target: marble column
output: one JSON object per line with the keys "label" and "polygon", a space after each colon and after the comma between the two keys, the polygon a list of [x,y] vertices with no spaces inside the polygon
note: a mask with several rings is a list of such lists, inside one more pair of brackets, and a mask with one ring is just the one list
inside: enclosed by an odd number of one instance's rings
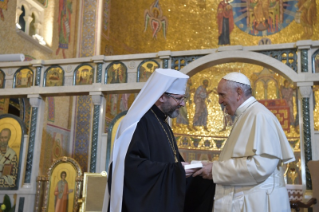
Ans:
{"label": "marble column", "polygon": [[171,61],[170,59],[171,55],[171,51],[159,51],[158,54],[159,57],[163,62],[162,68],[166,68],[166,69],[171,67]]}
{"label": "marble column", "polygon": [[311,159],[312,161],[312,143],[314,139],[313,114],[312,107],[313,109],[313,102],[311,98],[310,98],[312,94],[312,87],[310,87],[314,84],[311,82],[305,82],[301,83],[297,83],[301,95],[302,101],[302,106],[301,111],[299,111],[302,115],[302,122],[300,119],[300,124],[303,124],[300,127],[302,133],[300,133],[301,141],[302,141],[300,147],[301,150],[302,166],[303,167],[302,172],[303,180],[302,178],[303,183],[306,187],[306,190],[312,190],[312,185],[311,176],[307,164]]}
{"label": "marble column", "polygon": [[25,212],[26,211],[34,211],[34,205],[36,189],[37,184],[36,179],[38,175],[39,170],[40,156],[42,140],[43,115],[45,103],[44,102],[39,94],[29,94],[28,96],[30,103],[32,107],[31,118],[31,122],[29,134],[29,139],[27,147],[26,156],[25,158],[26,162],[24,176],[24,181],[21,190],[23,190],[22,195],[19,195],[19,208],[23,208]]}
{"label": "marble column", "polygon": [[[92,96],[92,101],[94,105],[93,114],[92,134],[91,147],[90,168],[90,172],[98,172],[105,171],[105,158],[102,162],[102,157],[101,157],[103,149],[105,153],[106,150],[102,148],[102,142],[101,135],[103,132],[104,124],[103,119],[104,121],[104,116],[105,100],[103,96],[102,92],[90,92],[91,98]],[[103,163],[104,160],[104,165]]]}

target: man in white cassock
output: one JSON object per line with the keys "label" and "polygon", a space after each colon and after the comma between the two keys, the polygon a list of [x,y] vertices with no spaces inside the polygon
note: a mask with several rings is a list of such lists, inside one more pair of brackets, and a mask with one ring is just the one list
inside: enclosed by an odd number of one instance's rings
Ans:
{"label": "man in white cassock", "polygon": [[249,79],[241,73],[234,72],[228,74],[222,78],[218,85],[219,103],[225,106],[227,114],[236,116],[230,135],[220,155],[219,160],[207,164],[201,169],[195,172],[193,176],[201,175],[205,179],[212,179],[216,184],[213,212],[266,212],[271,211],[286,212],[291,211],[283,174],[282,164],[291,162],[295,160],[293,152],[278,120],[268,109],[261,104],[253,97]]}
{"label": "man in white cassock", "polygon": [[[118,212],[184,212],[185,198],[193,201],[192,196],[186,196],[186,191],[188,187],[186,177],[194,173],[195,170],[189,170],[185,171],[184,167],[185,163],[179,152],[172,130],[166,121],[167,117],[174,118],[178,116],[179,112],[179,108],[185,106],[185,93],[188,76],[178,71],[170,69],[156,69],[144,86],[130,108],[127,114],[120,123],[115,139],[109,171],[109,180],[104,199],[103,211]],[[194,208],[194,203],[186,208]],[[204,211],[198,208],[198,211]],[[195,193],[199,190],[195,189]]]}

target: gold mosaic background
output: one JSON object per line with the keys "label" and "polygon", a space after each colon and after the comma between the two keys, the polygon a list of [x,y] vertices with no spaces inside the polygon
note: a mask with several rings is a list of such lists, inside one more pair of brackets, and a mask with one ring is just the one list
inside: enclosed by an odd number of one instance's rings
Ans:
{"label": "gold mosaic background", "polygon": [[[194,94],[196,90],[202,83],[204,79],[209,79],[209,84],[206,91],[218,89],[217,88],[218,83],[223,76],[230,72],[237,71],[239,70],[248,77],[253,85],[253,79],[254,73],[258,73],[262,71],[264,67],[245,63],[229,63],[225,64],[215,66],[204,70],[191,77],[192,84],[191,89],[191,97],[192,103],[187,102],[186,105],[188,113],[189,122],[189,126],[193,126],[193,118],[195,113]],[[225,130],[223,130],[224,125],[223,112],[218,102],[218,95],[213,91],[209,96],[206,101],[208,112],[207,127],[209,131],[205,131],[203,127],[196,127],[198,131],[193,130],[189,130],[187,126],[182,124],[177,126],[175,118],[173,121],[173,125],[174,133],[182,135],[186,134],[195,136],[224,137],[228,137],[230,132],[231,126],[227,126]],[[267,99],[277,99],[276,87],[272,81],[268,85],[268,94]],[[290,132],[285,131],[288,138],[299,138],[299,127],[290,126]],[[264,99],[264,89],[263,84],[257,83],[256,94],[255,96],[258,101]],[[279,86],[283,86],[285,78],[277,74],[276,73],[277,81],[280,83]],[[297,109],[295,105],[294,110],[294,116],[296,117],[297,113]],[[296,97],[293,97],[294,106],[296,103]],[[318,112],[319,107],[317,103],[316,107]],[[317,111],[316,116],[319,115]],[[315,122],[318,126],[319,123]]]}
{"label": "gold mosaic background", "polygon": [[[49,53],[41,49],[30,42],[26,39],[18,35],[15,25],[16,23],[16,15],[17,1],[8,1],[7,6],[7,10],[3,9],[2,10],[4,16],[4,20],[0,20],[0,38],[0,54],[9,54],[22,53],[29,57],[31,57],[34,59],[41,59],[45,60],[63,58],[62,50],[56,55],[56,51],[59,45],[58,22],[57,24],[59,9],[59,0],[49,0],[47,7],[44,8],[44,17],[42,21],[41,19],[43,29],[41,35],[47,43],[47,47],[51,49],[53,53]],[[72,1],[72,9],[73,11],[71,15],[70,34],[71,38],[70,39],[69,46],[65,53],[66,58],[72,58],[76,56],[77,27],[79,6],[78,1]]]}
{"label": "gold mosaic background", "polygon": [[[112,54],[116,55],[121,54],[144,53],[166,50],[176,51],[183,50],[205,49],[218,48],[218,32],[216,16],[219,0],[159,0],[163,15],[168,21],[168,25],[165,39],[163,35],[163,28],[157,34],[157,38],[153,38],[150,25],[144,33],[145,24],[144,13],[156,0],[139,1],[138,4],[134,1],[124,1],[106,0],[108,3],[109,12],[106,16],[106,9],[104,6],[104,18],[103,22],[107,22],[108,29],[102,31],[101,53],[107,55]],[[289,25],[278,33],[267,36],[253,36],[246,33],[234,25],[234,29],[230,35],[230,41],[231,45],[241,45],[246,46],[257,45],[261,38],[269,38],[273,44],[287,43],[310,39],[315,40],[319,40],[319,29],[318,25],[319,11],[318,7],[319,0],[316,0],[317,8],[316,23],[313,28],[313,35],[310,37],[305,35],[303,25],[299,24],[294,21]]]}
{"label": "gold mosaic background", "polygon": [[[174,51],[219,48],[218,41],[217,10],[220,0],[159,0],[158,2],[161,8],[162,16],[166,18],[167,22],[166,38],[164,37],[163,28],[157,33],[156,39],[152,35],[152,30],[150,26],[145,30],[145,24],[148,24],[145,19],[145,14],[150,11],[151,6],[156,0],[141,1],[137,4],[131,1],[123,1],[105,0],[104,9],[103,23],[107,23],[107,29],[103,28],[102,32],[101,53],[107,55],[112,55],[155,52],[159,51],[168,50]],[[275,34],[267,36],[253,36],[241,30],[234,23],[234,29],[230,34],[230,45],[240,45],[247,46],[258,45],[259,40],[267,38],[270,39],[272,44],[276,44],[296,42],[299,40],[319,40],[319,29],[318,24],[319,12],[318,8],[319,0],[316,0],[317,8],[316,15],[312,14],[315,23],[312,36],[307,36],[304,31],[304,25],[297,23],[294,21],[279,32]],[[243,73],[249,76],[256,72],[261,72],[263,67],[251,64],[235,63],[224,64],[206,69],[192,77],[191,96],[192,103],[186,102],[189,121],[189,126],[192,126],[195,110],[194,99],[194,92],[202,83],[203,79],[209,79],[209,85],[207,90],[212,90],[216,88],[220,78],[228,72],[242,70]],[[231,125],[223,129],[223,113],[219,104],[217,95],[212,92],[209,96],[207,106],[209,115],[207,125],[208,131],[204,130],[203,127],[197,127],[199,131],[191,130],[185,124],[177,125],[175,119],[173,122],[174,133],[178,135],[183,135],[198,136],[202,138],[215,137],[227,137],[230,131]],[[256,94],[256,99],[277,99],[276,88],[272,82],[268,85],[267,98],[263,98],[264,88],[261,83],[257,83]],[[314,113],[315,129],[319,130],[319,88],[315,93],[315,98],[318,102],[315,106]],[[290,126],[290,133],[286,132],[288,138],[294,139],[299,136],[299,127]],[[277,75],[279,86],[283,86],[285,79],[281,76]],[[294,107],[294,116],[297,116],[296,96],[293,97]]]}

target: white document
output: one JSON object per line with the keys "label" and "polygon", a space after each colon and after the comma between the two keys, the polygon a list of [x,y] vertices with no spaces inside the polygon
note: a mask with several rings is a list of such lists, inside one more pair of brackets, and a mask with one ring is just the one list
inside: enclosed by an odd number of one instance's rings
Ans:
{"label": "white document", "polygon": [[185,170],[188,169],[198,169],[203,167],[203,163],[202,165],[201,161],[198,161],[194,160],[190,162],[192,163],[184,166]]}

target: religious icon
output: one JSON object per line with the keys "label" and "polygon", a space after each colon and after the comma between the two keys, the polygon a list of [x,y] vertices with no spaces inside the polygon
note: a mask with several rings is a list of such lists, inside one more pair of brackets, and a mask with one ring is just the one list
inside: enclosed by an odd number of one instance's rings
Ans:
{"label": "religious icon", "polygon": [[218,45],[225,45],[230,44],[230,34],[234,28],[234,23],[232,6],[230,4],[231,1],[229,0],[221,0],[218,6],[217,13],[218,33],[219,31],[218,38]]}
{"label": "religious icon", "polygon": [[287,102],[289,109],[289,119],[290,125],[295,126],[294,108],[293,97],[297,98],[296,97],[296,91],[297,89],[295,85],[291,86],[291,84],[288,80],[284,80],[284,85],[280,87],[280,92],[281,98],[285,100]]}
{"label": "religious icon", "polygon": [[313,60],[313,65],[314,67],[313,68],[315,72],[315,73],[319,73],[319,52],[318,50],[315,54],[314,59],[313,57],[314,62]]}
{"label": "religious icon", "polygon": [[139,65],[138,70],[138,82],[146,82],[150,76],[159,66],[159,65],[156,61],[152,60],[148,60],[148,61],[143,62]]}
{"label": "religious icon", "polygon": [[304,34],[305,35],[303,35],[305,39],[310,39],[313,34],[313,28],[316,23],[317,19],[317,15],[316,2],[315,0],[299,0],[298,3],[298,9],[300,20],[300,24],[303,26],[304,30],[303,29]]}
{"label": "religious icon", "polygon": [[4,17],[3,10],[7,10],[8,1],[10,0],[0,0],[0,17],[2,21],[4,21]]}
{"label": "religious icon", "polygon": [[57,66],[58,67],[52,67],[48,68],[46,72],[45,73],[45,87],[54,86],[63,86],[64,77],[64,73],[63,69]]}
{"label": "religious icon", "polygon": [[19,158],[20,160],[21,155],[20,151],[23,140],[23,134],[24,126],[22,120],[18,120],[15,116],[6,114],[0,116],[0,190],[18,189],[20,163]]}
{"label": "religious icon", "polygon": [[207,90],[209,82],[207,79],[204,79],[201,85],[197,88],[195,93],[194,96],[195,112],[193,120],[193,127],[197,132],[197,126],[203,126],[204,128],[204,130],[209,131],[207,127],[207,122],[208,112],[206,102],[205,102],[208,97],[209,94],[212,93],[213,90]]}
{"label": "religious icon", "polygon": [[59,0],[59,6],[58,4],[59,11],[58,18],[57,23],[58,21],[58,31],[59,41],[59,45],[56,51],[56,55],[58,55],[60,50],[61,48],[62,50],[63,59],[64,58],[66,58],[65,53],[65,49],[68,49],[69,47],[70,40],[71,36],[70,37],[71,25],[71,21],[72,5],[72,1],[68,0]]}
{"label": "religious icon", "polygon": [[89,65],[81,65],[80,67],[76,69],[74,75],[75,79],[75,85],[86,85],[91,84],[93,83],[94,69]]}
{"label": "religious icon", "polygon": [[185,94],[184,96],[186,97],[185,102],[185,106],[180,108],[179,110],[179,114],[176,118],[176,124],[178,125],[183,124],[187,125],[188,130],[190,131],[194,130],[189,126],[189,121],[187,109],[186,105],[190,106],[192,103],[192,101],[190,97],[191,96],[191,92],[194,93],[195,91],[195,89],[193,87],[191,90],[192,82],[191,78],[189,78],[189,80],[187,82]]}
{"label": "religious icon", "polygon": [[74,189],[76,189],[76,177],[77,175],[75,167],[70,163],[59,163],[53,170],[52,174],[50,178],[50,192],[49,201],[48,212],[69,212],[73,211],[75,194]]}
{"label": "religious icon", "polygon": [[3,182],[9,186],[15,185],[16,174],[17,168],[17,156],[15,151],[8,146],[8,143],[10,139],[11,135],[11,131],[9,128],[5,128],[1,130],[0,135],[0,176],[1,180],[5,180]]}
{"label": "religious icon", "polygon": [[110,64],[106,69],[105,83],[109,84],[116,83],[123,83],[127,82],[127,69],[125,65],[123,63],[119,62],[114,62]]}
{"label": "religious icon", "polygon": [[0,68],[0,88],[4,88],[4,83],[5,77],[4,73]]}
{"label": "religious icon", "polygon": [[152,35],[153,38],[157,38],[157,34],[163,27],[163,33],[165,40],[166,38],[166,32],[168,24],[167,18],[166,17],[162,15],[162,10],[160,5],[159,4],[159,0],[155,0],[155,1],[151,6],[149,10],[145,10],[144,14],[145,24],[144,32],[146,32],[148,24],[149,24],[152,30],[153,30]]}
{"label": "religious icon", "polygon": [[31,69],[27,68],[23,68],[19,70],[15,73],[15,86],[13,87],[18,88],[29,87],[33,85],[33,71]]}
{"label": "religious icon", "polygon": [[73,193],[73,189],[69,189],[67,180],[66,179],[67,173],[64,171],[62,171],[60,175],[61,179],[57,184],[55,188],[54,195],[56,196],[55,199],[55,212],[67,212],[68,210],[68,199],[69,193]]}
{"label": "religious icon", "polygon": [[295,20],[295,16],[298,8],[296,6],[298,2],[297,0],[286,1],[276,0],[234,0],[231,4],[233,8],[234,17],[235,23],[239,29],[245,32],[255,36],[264,36],[274,34],[280,31],[286,27]]}

